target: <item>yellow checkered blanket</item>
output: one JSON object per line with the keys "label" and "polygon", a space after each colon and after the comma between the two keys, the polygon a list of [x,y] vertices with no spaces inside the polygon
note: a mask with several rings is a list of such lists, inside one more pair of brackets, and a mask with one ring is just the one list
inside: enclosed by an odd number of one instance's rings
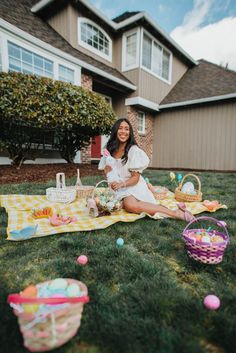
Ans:
{"label": "yellow checkered blanket", "polygon": [[[95,218],[88,215],[86,205],[86,199],[80,199],[68,204],[54,203],[47,201],[46,196],[38,195],[0,195],[0,205],[5,208],[8,215],[7,238],[9,240],[25,240],[9,233],[14,230],[20,230],[29,226],[38,226],[36,233],[32,236],[28,236],[27,239],[31,237],[39,237],[54,234],[82,231],[89,231],[97,229],[103,229],[117,222],[133,222],[148,215],[144,214],[135,214],[129,213],[124,210],[112,213],[112,215]],[[32,209],[41,209],[46,207],[51,207],[54,213],[71,217],[76,216],[78,221],[65,225],[56,227],[51,225],[49,219],[35,219],[32,214]],[[168,192],[167,197],[163,200],[156,202],[173,210],[177,208],[177,203],[172,192]],[[186,203],[187,209],[194,214],[198,214],[209,210],[200,202],[193,202],[191,203]],[[156,219],[166,218],[162,215],[157,213],[155,216],[148,216]],[[217,209],[222,208],[228,208],[224,205],[220,205]]]}

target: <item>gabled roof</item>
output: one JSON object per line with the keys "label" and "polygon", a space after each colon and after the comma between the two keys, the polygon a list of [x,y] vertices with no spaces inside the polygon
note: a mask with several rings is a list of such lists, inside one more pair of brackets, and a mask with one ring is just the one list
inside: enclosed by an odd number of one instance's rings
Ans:
{"label": "gabled roof", "polygon": [[205,60],[199,60],[199,64],[196,66],[188,70],[160,104],[160,109],[168,108],[199,103],[228,99],[232,98],[236,98],[236,72],[227,69],[215,64],[209,62]]}
{"label": "gabled roof", "polygon": [[129,18],[134,16],[135,15],[140,13],[139,11],[133,12],[125,11],[127,12],[125,12],[122,14],[112,19],[112,21],[117,22],[115,23],[119,23]]}
{"label": "gabled roof", "polygon": [[103,71],[105,76],[106,72],[108,77],[114,78],[114,82],[129,89],[135,90],[135,86],[124,76],[117,70],[85,54],[74,48],[50,26],[37,15],[32,13],[31,8],[37,1],[33,0],[0,0],[0,27],[4,27],[5,23],[1,19],[23,31],[55,48],[59,49],[64,53],[68,54],[79,60],[82,67],[92,72],[94,67],[96,74]]}

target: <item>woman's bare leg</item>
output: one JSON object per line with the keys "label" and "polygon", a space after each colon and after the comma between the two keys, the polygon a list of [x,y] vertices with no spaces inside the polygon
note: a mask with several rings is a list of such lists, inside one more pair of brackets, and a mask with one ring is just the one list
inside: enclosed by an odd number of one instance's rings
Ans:
{"label": "woman's bare leg", "polygon": [[153,204],[148,202],[139,201],[133,196],[129,196],[123,199],[123,205],[124,209],[128,212],[140,214],[140,213],[144,212],[150,215],[155,215],[157,212],[170,217],[185,220],[185,215],[184,211],[179,209],[175,210],[170,210],[164,206],[160,205]]}

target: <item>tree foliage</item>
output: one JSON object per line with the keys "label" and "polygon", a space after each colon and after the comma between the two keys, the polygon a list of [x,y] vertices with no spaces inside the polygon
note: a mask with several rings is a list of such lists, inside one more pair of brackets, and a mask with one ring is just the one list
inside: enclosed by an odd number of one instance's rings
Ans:
{"label": "tree foliage", "polygon": [[[56,139],[55,144],[60,151],[62,155],[68,162],[72,162],[77,150],[81,149],[89,143],[91,137],[101,134],[108,134],[111,126],[115,120],[115,116],[111,108],[100,95],[77,86],[67,83],[33,75],[28,75],[20,73],[1,73],[0,74],[0,118],[6,129],[9,124],[13,124],[23,132],[18,134],[20,137],[20,145],[25,144],[22,140],[25,134],[30,142],[33,138],[30,133],[30,128],[51,129],[55,132]],[[9,135],[5,132],[0,135],[0,141],[6,145],[6,136]],[[8,138],[7,145],[8,152],[10,142]],[[26,129],[27,125],[27,134],[23,133]],[[17,135],[12,138],[17,140]]]}

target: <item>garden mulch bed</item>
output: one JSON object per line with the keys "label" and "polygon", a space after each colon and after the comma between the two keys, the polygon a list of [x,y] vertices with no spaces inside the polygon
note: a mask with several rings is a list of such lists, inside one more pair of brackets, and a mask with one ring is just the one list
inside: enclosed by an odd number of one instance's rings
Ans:
{"label": "garden mulch bed", "polygon": [[77,168],[79,168],[81,177],[92,175],[102,175],[102,172],[97,169],[97,165],[93,164],[26,164],[22,165],[20,169],[16,169],[16,168],[10,165],[0,165],[0,184],[18,183],[31,182],[42,182],[55,179],[56,173],[60,172],[64,172],[67,179],[68,178],[77,175]]}

